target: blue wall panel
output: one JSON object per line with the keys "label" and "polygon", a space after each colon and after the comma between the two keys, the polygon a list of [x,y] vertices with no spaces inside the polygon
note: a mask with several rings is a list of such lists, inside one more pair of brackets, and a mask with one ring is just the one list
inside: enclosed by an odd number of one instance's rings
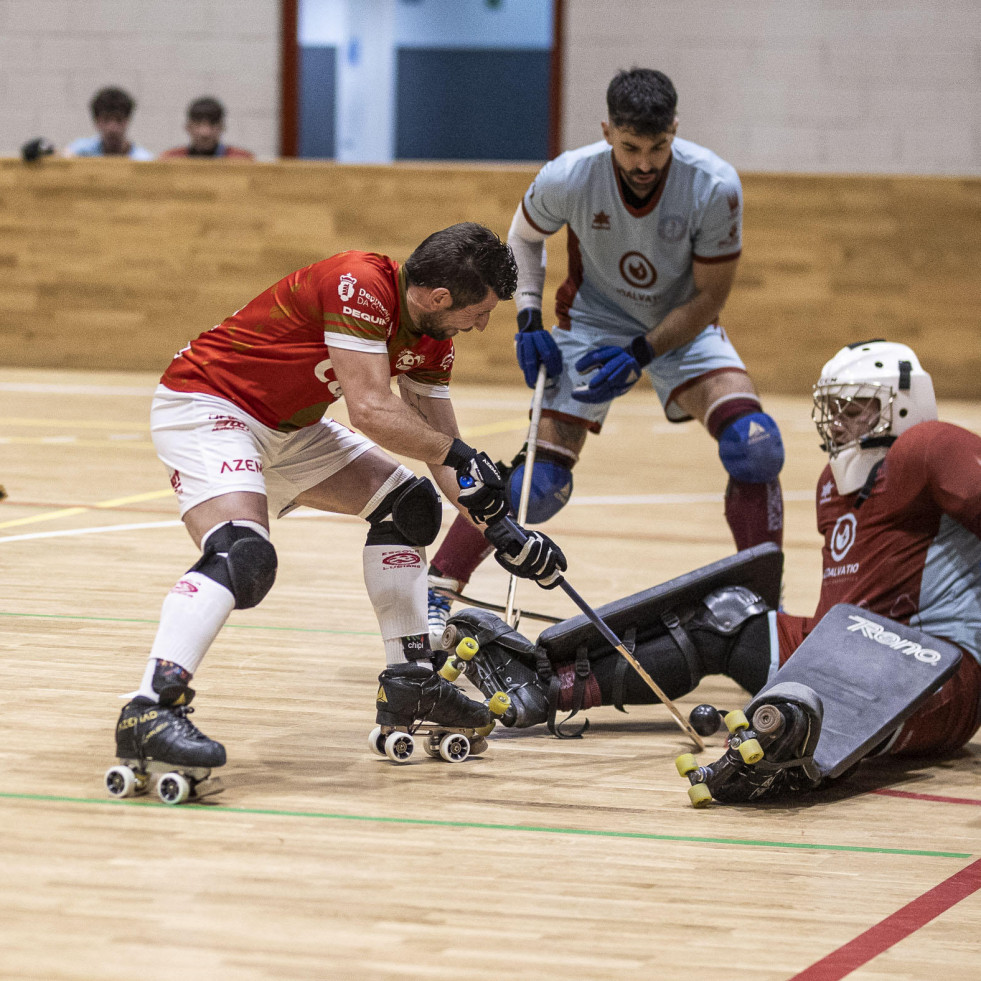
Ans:
{"label": "blue wall panel", "polygon": [[336,48],[329,46],[301,46],[300,52],[299,135],[299,157],[304,158],[333,158],[336,154],[335,120],[336,116]]}
{"label": "blue wall panel", "polygon": [[399,159],[470,159],[542,161],[548,159],[549,89],[549,50],[456,49],[401,48],[397,53],[398,73],[395,154]]}

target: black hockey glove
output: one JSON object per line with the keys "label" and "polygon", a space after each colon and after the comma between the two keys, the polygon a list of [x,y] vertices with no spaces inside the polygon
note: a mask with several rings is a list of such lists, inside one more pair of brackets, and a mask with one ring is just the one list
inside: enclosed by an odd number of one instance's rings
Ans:
{"label": "black hockey glove", "polygon": [[505,516],[486,528],[484,534],[495,548],[495,558],[502,567],[510,573],[519,577],[533,580],[544,589],[556,588],[563,580],[561,573],[567,569],[567,562],[561,550],[550,538],[537,531],[530,532]]}
{"label": "black hockey glove", "polygon": [[495,465],[484,452],[479,453],[459,439],[455,439],[443,463],[454,468],[460,489],[458,500],[465,507],[474,521],[489,524],[505,516],[510,508],[503,478]]}

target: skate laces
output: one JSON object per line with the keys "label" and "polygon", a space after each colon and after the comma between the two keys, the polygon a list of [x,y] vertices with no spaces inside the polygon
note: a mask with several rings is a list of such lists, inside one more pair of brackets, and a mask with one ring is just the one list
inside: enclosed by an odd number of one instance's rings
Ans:
{"label": "skate laces", "polygon": [[431,587],[428,592],[428,604],[430,619],[432,621],[434,612],[438,611],[443,614],[448,615],[451,609],[451,601],[446,597]]}

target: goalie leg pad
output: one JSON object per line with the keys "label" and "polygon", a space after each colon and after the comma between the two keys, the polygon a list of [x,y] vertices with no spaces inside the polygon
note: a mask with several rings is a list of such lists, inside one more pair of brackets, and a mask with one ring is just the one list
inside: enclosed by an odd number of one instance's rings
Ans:
{"label": "goalie leg pad", "polygon": [[433,543],[439,531],[442,517],[442,499],[429,478],[412,476],[407,470],[408,479],[391,490],[367,517],[370,526],[366,545],[385,545],[406,544],[422,548]]}
{"label": "goalie leg pad", "polygon": [[781,436],[776,422],[765,412],[754,412],[743,416],[730,423],[718,436],[719,456],[726,471],[737,481],[745,483],[766,484],[776,479],[783,467],[785,455]]}
{"label": "goalie leg pad", "polygon": [[203,553],[200,559],[189,571],[197,571],[228,589],[235,599],[235,609],[255,608],[270,590],[275,580],[278,562],[275,549],[261,527],[252,522],[246,523],[227,522],[209,531],[202,542]]}

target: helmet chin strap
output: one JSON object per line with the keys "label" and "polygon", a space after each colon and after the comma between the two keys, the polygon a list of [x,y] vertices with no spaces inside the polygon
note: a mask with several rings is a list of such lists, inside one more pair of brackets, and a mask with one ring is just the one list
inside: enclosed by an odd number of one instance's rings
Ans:
{"label": "helmet chin strap", "polygon": [[859,490],[864,486],[872,470],[885,456],[892,441],[884,445],[884,440],[874,439],[875,446],[865,446],[855,443],[841,450],[829,463],[838,493],[843,496]]}

